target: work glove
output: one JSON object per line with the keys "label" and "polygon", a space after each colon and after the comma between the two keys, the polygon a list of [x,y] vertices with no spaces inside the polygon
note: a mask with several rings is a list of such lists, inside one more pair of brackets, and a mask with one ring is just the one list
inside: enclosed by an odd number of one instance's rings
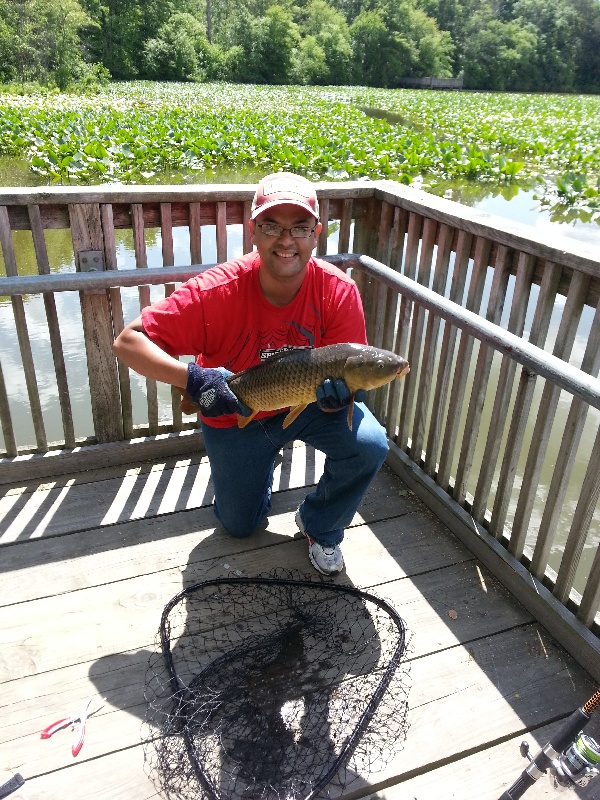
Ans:
{"label": "work glove", "polygon": [[186,392],[190,399],[199,406],[203,415],[207,417],[216,417],[231,414],[238,414],[249,417],[253,411],[240,401],[232,391],[227,383],[226,378],[234,373],[222,367],[216,368],[203,368],[191,361],[188,365],[188,377]]}
{"label": "work glove", "polygon": [[[344,380],[340,379],[333,381],[330,379],[325,379],[322,385],[316,389],[317,404],[320,409],[324,411],[336,411],[346,407],[350,404],[351,398],[350,392]],[[358,390],[354,396],[355,402],[363,402],[366,398],[366,391],[362,390]]]}

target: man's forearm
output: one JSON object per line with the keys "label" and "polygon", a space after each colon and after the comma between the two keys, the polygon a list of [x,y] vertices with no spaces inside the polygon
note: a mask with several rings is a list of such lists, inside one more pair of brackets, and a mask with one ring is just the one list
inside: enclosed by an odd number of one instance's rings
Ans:
{"label": "man's forearm", "polygon": [[185,389],[188,377],[187,364],[179,361],[165,352],[147,337],[144,331],[128,325],[117,338],[114,345],[114,353],[122,362],[141,375]]}

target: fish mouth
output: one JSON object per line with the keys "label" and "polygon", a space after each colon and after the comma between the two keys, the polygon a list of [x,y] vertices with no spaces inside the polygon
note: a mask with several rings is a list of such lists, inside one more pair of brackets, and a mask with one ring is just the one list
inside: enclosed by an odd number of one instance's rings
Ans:
{"label": "fish mouth", "polygon": [[401,378],[410,372],[410,365],[406,363],[399,368],[396,374],[396,378]]}

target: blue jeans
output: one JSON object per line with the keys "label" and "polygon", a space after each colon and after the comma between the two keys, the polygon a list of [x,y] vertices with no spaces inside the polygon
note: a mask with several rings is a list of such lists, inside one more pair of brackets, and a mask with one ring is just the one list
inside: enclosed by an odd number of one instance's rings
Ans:
{"label": "blue jeans", "polygon": [[301,516],[307,533],[322,546],[333,546],[343,541],[344,529],[351,521],[370,483],[382,465],[388,451],[387,437],[384,429],[364,404],[355,403],[351,431],[347,423],[347,410],[326,414],[312,402],[286,430],[281,427],[287,412],[251,422],[244,428],[216,428],[202,423],[204,440],[210,463],[215,497],[214,510],[218,519],[230,534],[237,537],[246,537],[258,528],[271,509],[271,489],[276,455],[284,445],[294,440],[300,440],[326,454],[324,471],[314,491],[310,492],[301,505]]}

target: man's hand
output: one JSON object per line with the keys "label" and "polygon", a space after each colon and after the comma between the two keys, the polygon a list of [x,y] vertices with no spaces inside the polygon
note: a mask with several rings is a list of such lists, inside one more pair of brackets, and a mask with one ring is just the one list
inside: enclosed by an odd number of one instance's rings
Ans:
{"label": "man's hand", "polygon": [[226,378],[233,373],[222,367],[214,369],[200,367],[191,361],[188,365],[188,377],[186,392],[190,399],[199,406],[203,415],[209,417],[216,417],[229,414],[239,414],[243,416],[250,416],[253,411],[240,401],[228,386]]}
{"label": "man's hand", "polygon": [[[334,381],[330,379],[325,379],[322,385],[316,389],[317,404],[320,409],[324,411],[338,411],[348,406],[352,399],[348,388],[346,384],[341,378]],[[354,396],[354,402],[364,402],[367,393],[363,390],[358,390]]]}

